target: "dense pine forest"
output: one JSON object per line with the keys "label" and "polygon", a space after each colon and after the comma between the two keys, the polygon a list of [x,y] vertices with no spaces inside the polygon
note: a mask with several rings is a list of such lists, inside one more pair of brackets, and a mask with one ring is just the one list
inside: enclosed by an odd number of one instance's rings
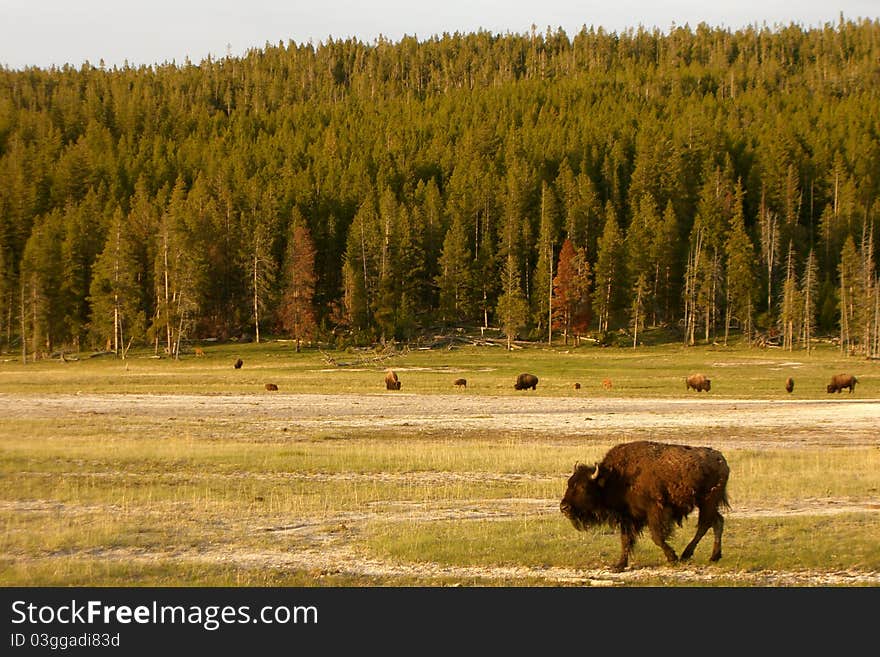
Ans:
{"label": "dense pine forest", "polygon": [[847,354],[880,354],[880,287],[874,249],[880,194],[880,20],[840,21],[822,28],[756,27],[734,31],[702,25],[613,33],[587,27],[571,37],[561,30],[501,35],[483,32],[418,39],[268,44],[241,57],[109,69],[102,64],[0,71],[0,350],[30,360],[66,350],[112,350],[122,357],[133,344],[172,354],[197,340],[259,339],[271,335],[343,345],[414,339],[429,331],[492,326],[511,338],[569,341],[587,337],[638,344],[642,331],[660,326],[687,345],[738,340],[804,350],[817,336],[833,336]]}

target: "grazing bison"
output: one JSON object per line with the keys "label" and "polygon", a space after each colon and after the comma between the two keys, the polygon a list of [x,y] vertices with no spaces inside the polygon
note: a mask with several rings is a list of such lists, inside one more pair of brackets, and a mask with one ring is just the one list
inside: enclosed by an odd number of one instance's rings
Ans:
{"label": "grazing bison", "polygon": [[700,373],[692,374],[686,378],[686,391],[692,388],[698,392],[705,391],[710,391],[711,385],[711,380]]}
{"label": "grazing bison", "polygon": [[792,393],[794,388],[794,381],[792,377],[787,377],[785,385],[785,389],[788,393]]}
{"label": "grazing bison", "polygon": [[575,390],[579,390],[581,389],[581,385],[579,382],[575,382],[577,383],[574,383],[574,388]]}
{"label": "grazing bison", "polygon": [[278,391],[278,387],[276,384],[272,383],[266,383],[264,388],[268,391]]}
{"label": "grazing bison", "polygon": [[594,466],[576,464],[559,508],[578,531],[591,526],[605,524],[619,528],[623,553],[614,568],[619,571],[626,567],[635,542],[645,526],[649,528],[652,540],[662,549],[669,563],[677,561],[676,553],[667,542],[673,531],[673,523],[681,526],[683,520],[695,508],[699,509],[698,525],[695,535],[681,554],[681,560],[689,559],[700,540],[710,527],[714,532],[714,543],[710,561],[721,559],[721,540],[724,522],[718,507],[728,507],[726,488],[730,469],[723,455],[712,448],[684,446],[645,441],[618,444],[608,451],[603,460]]}
{"label": "grazing bison", "polygon": [[613,384],[611,380],[609,378],[605,378],[602,382],[602,385],[605,390],[610,390],[613,388]]}
{"label": "grazing bison", "polygon": [[400,390],[401,384],[396,373],[392,370],[387,370],[385,378],[386,390]]}
{"label": "grazing bison", "polygon": [[234,363],[234,368],[237,369],[241,369],[243,363],[242,359],[238,358]]}
{"label": "grazing bison", "polygon": [[467,380],[463,378],[459,378],[454,381],[454,384],[456,387],[463,388],[467,386]]}
{"label": "grazing bison", "polygon": [[539,380],[537,376],[527,373],[520,373],[517,377],[514,387],[517,390],[525,390],[530,389],[535,390]]}
{"label": "grazing bison", "polygon": [[843,388],[848,388],[850,393],[852,393],[858,381],[856,377],[850,374],[839,374],[832,376],[831,381],[827,388],[827,393],[841,392]]}

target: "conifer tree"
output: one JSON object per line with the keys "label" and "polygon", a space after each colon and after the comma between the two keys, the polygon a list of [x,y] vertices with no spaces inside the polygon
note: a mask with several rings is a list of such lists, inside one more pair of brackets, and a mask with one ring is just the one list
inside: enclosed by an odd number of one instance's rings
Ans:
{"label": "conifer tree", "polygon": [[844,242],[838,267],[840,310],[839,321],[841,350],[847,355],[855,350],[858,336],[858,326],[857,322],[859,305],[862,295],[859,288],[860,260],[853,237],[849,235]]}
{"label": "conifer tree", "polygon": [[131,240],[122,211],[118,207],[113,215],[104,248],[95,263],[88,301],[91,307],[90,328],[92,334],[99,344],[109,343],[114,354],[124,359],[133,340],[143,340],[145,328],[145,321],[137,278]]}
{"label": "conifer tree", "polygon": [[561,248],[554,283],[555,304],[554,308],[555,326],[562,329],[565,343],[567,346],[569,335],[574,334],[576,339],[588,330],[590,315],[590,267],[583,247],[576,249],[571,239],[565,239]]}
{"label": "conifer tree", "polygon": [[613,206],[609,203],[606,207],[606,217],[604,229],[597,246],[597,258],[595,266],[595,286],[593,294],[593,306],[598,318],[598,330],[602,333],[608,332],[613,315],[617,309],[618,288],[622,269],[623,241]]}
{"label": "conifer tree", "polygon": [[316,281],[315,268],[315,249],[308,226],[296,208],[291,223],[284,265],[284,291],[282,295],[279,313],[283,327],[296,342],[296,352],[300,351],[302,341],[310,339],[314,336],[317,327],[313,302]]}
{"label": "conifer tree", "polygon": [[507,349],[511,351],[513,342],[519,330],[525,326],[528,318],[528,304],[521,287],[519,274],[514,256],[510,254],[507,258],[502,275],[502,293],[498,300],[496,308],[496,318],[507,339]]}
{"label": "conifer tree", "polygon": [[473,307],[473,284],[471,268],[473,255],[467,245],[468,241],[464,227],[459,217],[455,217],[444,239],[439,265],[440,270],[436,281],[439,289],[440,317],[445,322],[455,322],[465,320],[471,315]]}
{"label": "conifer tree", "polygon": [[800,295],[803,302],[802,344],[809,356],[812,348],[812,339],[816,331],[816,312],[818,301],[819,280],[815,252],[811,249],[805,262],[801,280]]}
{"label": "conifer tree", "polygon": [[745,229],[745,221],[743,211],[743,191],[740,183],[737,183],[734,200],[733,216],[731,217],[729,233],[725,245],[727,292],[725,331],[725,345],[727,341],[731,320],[736,318],[750,345],[751,338],[754,285],[754,268],[755,258],[753,245]]}

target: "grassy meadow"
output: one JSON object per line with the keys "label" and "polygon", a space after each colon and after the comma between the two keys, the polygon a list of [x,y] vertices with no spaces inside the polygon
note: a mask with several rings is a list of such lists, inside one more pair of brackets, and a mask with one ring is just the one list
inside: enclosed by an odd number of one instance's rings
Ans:
{"label": "grassy meadow", "polygon": [[[366,432],[345,428],[292,434],[260,431],[250,419],[217,414],[202,418],[164,416],[129,418],[111,414],[59,413],[57,417],[14,417],[0,423],[0,585],[388,586],[393,585],[556,585],[541,574],[556,569],[603,569],[617,557],[620,542],[611,530],[576,533],[555,507],[573,461],[597,460],[619,438],[532,436],[503,431],[445,433],[397,428]],[[853,399],[878,399],[877,364],[845,358],[830,346],[811,353],[736,348],[660,346],[635,349],[530,345],[510,353],[497,346],[412,351],[383,358],[369,351],[295,353],[291,343],[274,341],[258,345],[203,345],[205,356],[186,355],[180,361],[152,358],[150,352],[132,352],[124,362],[107,356],[22,364],[8,353],[0,364],[0,405],[5,395],[116,394],[201,394],[266,396],[265,382],[277,383],[280,393],[384,394],[383,369],[391,366],[401,375],[403,393],[430,395],[515,395],[512,385],[517,373],[531,371],[542,379],[535,394],[554,398],[572,395],[673,398],[686,396],[684,376],[700,370],[712,379],[712,397],[739,399],[781,399],[786,376],[796,379],[795,398],[823,399],[830,374],[851,371],[860,379]],[[631,563],[643,573],[622,585],[729,585],[786,584],[784,573],[849,574],[878,573],[880,566],[880,443],[850,447],[813,445],[796,449],[736,446],[723,448],[732,470],[729,490],[733,507],[756,510],[727,520],[723,560],[707,566],[711,534],[697,548],[689,580],[676,576],[684,566],[668,567],[646,533],[639,541]],[[823,500],[876,502],[875,507],[827,514]],[[694,530],[695,513],[675,535],[672,545],[679,552]],[[346,560],[385,563],[385,570],[340,568]],[[452,380],[467,377],[467,390],[455,390]],[[245,361],[242,370],[231,367],[237,357]],[[611,391],[601,387],[605,377],[614,382]]]}

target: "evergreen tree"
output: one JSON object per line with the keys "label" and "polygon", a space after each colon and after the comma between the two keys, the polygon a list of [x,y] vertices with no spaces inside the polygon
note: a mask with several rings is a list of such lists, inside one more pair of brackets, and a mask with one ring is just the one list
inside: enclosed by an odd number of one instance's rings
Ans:
{"label": "evergreen tree", "polygon": [[498,300],[496,308],[496,318],[507,339],[507,349],[512,350],[512,343],[520,329],[526,325],[528,316],[528,304],[519,282],[519,274],[514,256],[509,254],[502,275],[502,293]]}
{"label": "evergreen tree", "polygon": [[88,300],[91,308],[90,331],[99,344],[109,344],[115,355],[124,359],[133,340],[143,340],[145,329],[145,318],[143,313],[131,240],[122,210],[117,208],[113,215],[104,248],[95,263]]}
{"label": "evergreen tree", "polygon": [[841,350],[847,354],[855,351],[858,338],[858,326],[859,306],[862,295],[859,284],[860,260],[853,237],[848,235],[843,245],[838,268],[840,308],[839,324]]}
{"label": "evergreen tree", "polygon": [[618,225],[616,213],[610,202],[606,208],[606,215],[605,226],[597,247],[598,251],[595,267],[595,286],[593,294],[593,306],[598,318],[598,329],[602,334],[608,331],[615,313],[618,308],[619,287],[619,278],[622,273],[623,240]]}
{"label": "evergreen tree", "polygon": [[801,282],[800,295],[803,302],[802,344],[809,354],[812,348],[812,339],[816,331],[816,313],[819,287],[817,263],[814,251],[810,250],[804,266]]}
{"label": "evergreen tree", "polygon": [[789,247],[786,262],[786,273],[782,291],[779,315],[779,325],[783,338],[783,348],[792,350],[797,336],[800,332],[800,326],[803,319],[802,313],[803,305],[795,271],[793,243],[789,241]]}
{"label": "evergreen tree", "polygon": [[437,280],[439,290],[440,316],[445,323],[465,320],[471,316],[473,308],[473,282],[471,268],[472,256],[467,244],[467,238],[461,220],[456,216],[445,236],[439,264],[440,270]]}
{"label": "evergreen tree", "polygon": [[534,322],[539,332],[546,327],[548,344],[552,344],[552,307],[554,302],[552,285],[554,276],[554,266],[556,262],[555,244],[558,238],[558,209],[554,194],[547,183],[543,183],[541,190],[540,219],[538,242],[538,255],[536,267],[532,279],[534,283],[534,291],[532,295],[534,314]]}
{"label": "evergreen tree", "polygon": [[731,320],[736,318],[750,344],[751,334],[755,277],[753,268],[755,261],[754,247],[746,231],[743,210],[743,190],[738,182],[736,189],[733,215],[730,222],[730,228],[725,246],[727,284],[726,289],[727,294],[725,332],[725,345],[727,341]]}

